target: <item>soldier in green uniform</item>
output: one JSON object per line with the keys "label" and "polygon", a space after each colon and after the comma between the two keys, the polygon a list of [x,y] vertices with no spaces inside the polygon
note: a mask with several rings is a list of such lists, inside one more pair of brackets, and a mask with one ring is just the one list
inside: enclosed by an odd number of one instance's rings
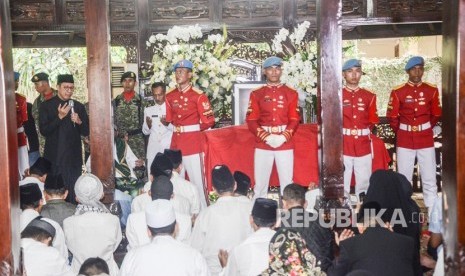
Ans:
{"label": "soldier in green uniform", "polygon": [[144,136],[142,132],[142,125],[144,121],[144,110],[148,103],[142,98],[142,96],[135,92],[134,88],[136,84],[136,73],[128,71],[123,74],[121,78],[121,82],[124,90],[122,94],[118,95],[113,101],[114,113],[114,121],[119,132],[123,136],[127,136],[127,142],[137,157],[144,159],[146,158]]}
{"label": "soldier in green uniform", "polygon": [[[36,129],[39,130],[39,113],[40,105],[44,102],[48,100],[57,95],[57,90],[50,87],[49,80],[49,75],[45,73],[41,72],[34,75],[31,79],[35,86],[36,91],[40,94],[34,101],[32,107],[32,115],[34,119],[36,125]],[[44,136],[38,132],[39,144],[40,155],[43,156],[45,141]]]}

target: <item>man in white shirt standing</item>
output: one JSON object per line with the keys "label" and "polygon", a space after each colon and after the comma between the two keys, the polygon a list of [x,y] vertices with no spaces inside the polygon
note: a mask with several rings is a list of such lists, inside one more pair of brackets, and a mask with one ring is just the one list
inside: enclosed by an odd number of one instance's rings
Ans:
{"label": "man in white shirt standing", "polygon": [[218,275],[222,269],[218,257],[219,250],[230,250],[246,239],[253,231],[249,221],[250,212],[252,207],[250,202],[241,202],[234,195],[234,191],[236,187],[232,174],[228,167],[224,165],[218,165],[213,168],[212,173],[212,181],[214,190],[218,193],[219,197],[215,203],[202,210],[196,220],[191,237],[191,245],[202,253],[206,260],[212,275]]}
{"label": "man in white shirt standing", "polygon": [[275,227],[277,219],[277,202],[274,200],[262,198],[257,198],[254,204],[250,218],[250,223],[255,232],[243,242],[237,246],[228,254],[228,252],[221,250],[219,256],[222,266],[226,264],[224,271],[224,276],[232,275],[236,276],[259,275],[268,267],[269,259],[269,244],[271,239],[276,232],[272,229]]}
{"label": "man in white shirt standing", "polygon": [[152,241],[148,244],[138,248],[129,252],[125,257],[120,270],[120,276],[131,275],[136,275],[140,276],[149,275],[185,275],[200,276],[209,275],[208,268],[205,260],[199,252],[187,245],[175,240],[178,228],[176,217],[173,206],[169,200],[159,199],[148,204],[145,211],[146,226]]}
{"label": "man in white shirt standing", "polygon": [[149,138],[147,150],[147,166],[148,174],[150,174],[150,166],[158,152],[162,152],[170,147],[173,130],[171,125],[165,121],[166,115],[166,107],[165,103],[166,89],[166,85],[162,82],[154,82],[151,88],[155,105],[145,108],[144,113],[144,117],[145,119],[143,125],[142,130],[145,135],[150,135]]}

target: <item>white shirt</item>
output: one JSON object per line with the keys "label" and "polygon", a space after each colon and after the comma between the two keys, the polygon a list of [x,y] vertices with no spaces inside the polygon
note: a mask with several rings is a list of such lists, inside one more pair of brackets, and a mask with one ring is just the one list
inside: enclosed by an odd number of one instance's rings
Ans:
{"label": "white shirt", "polygon": [[269,228],[260,228],[239,245],[233,248],[229,253],[228,263],[224,269],[224,275],[227,276],[253,276],[261,274],[269,266],[269,244],[271,239],[275,233],[275,231]]}
{"label": "white shirt", "polygon": [[[190,214],[191,207],[189,202],[185,197],[178,195],[175,194],[173,198],[169,200],[172,202],[174,210],[178,213],[187,215],[191,215]],[[137,196],[132,200],[131,207],[131,213],[140,212],[140,211],[144,211],[147,204],[152,201],[152,199],[150,195],[146,192]]]}
{"label": "white shirt", "polygon": [[[136,213],[131,213],[128,218],[126,228],[126,236],[128,240],[128,251],[143,245],[150,243],[150,239],[146,222],[145,214],[144,210]],[[179,230],[176,239],[184,243],[188,244],[190,239],[192,224],[191,217],[187,215],[179,213],[175,211],[176,219],[178,226]]]}
{"label": "white shirt", "polygon": [[42,192],[43,192],[44,188],[44,183],[39,180],[38,178],[30,176],[28,176],[26,177],[20,181],[19,180],[19,185],[21,186],[30,183],[34,183],[38,184],[39,187]]}
{"label": "white shirt", "polygon": [[65,233],[66,241],[69,249],[73,255],[72,265],[73,272],[78,273],[80,267],[85,260],[90,257],[99,257],[106,261],[110,270],[110,275],[114,276],[118,274],[118,267],[113,257],[113,253],[117,248],[122,239],[122,234],[118,217],[108,213],[100,213],[89,212],[79,215],[74,215],[65,219],[63,223],[63,228]]}
{"label": "white shirt", "polygon": [[145,210],[145,206],[152,201],[151,196],[146,192],[137,196],[132,200],[131,207],[131,213],[133,213],[140,212]]}
{"label": "white shirt", "polygon": [[[170,148],[171,140],[173,132],[173,128],[171,124],[167,126],[163,125],[160,120],[162,116],[166,116],[166,106],[164,102],[162,105],[155,104],[154,106],[151,106],[144,109],[144,122],[142,128],[142,132],[146,135],[150,135],[149,138],[147,150],[147,167],[150,171],[150,166],[154,158],[158,152],[162,152],[166,149]],[[152,125],[150,129],[146,122],[146,117],[150,117],[152,120]]]}
{"label": "white shirt", "polygon": [[166,275],[185,276],[183,275],[201,276],[210,275],[206,264],[205,260],[199,252],[191,247],[176,240],[169,236],[164,235],[154,237],[150,243],[146,245],[130,251],[125,257],[121,267],[120,276],[133,275],[139,276]]}
{"label": "white shirt", "polygon": [[191,237],[191,243],[192,247],[200,251],[205,258],[209,267],[210,272],[214,275],[218,275],[222,269],[218,259],[218,253],[220,249],[229,251],[247,238],[253,232],[249,220],[252,204],[243,201],[239,201],[236,197],[228,196],[218,198],[217,202],[207,208],[202,210],[196,220]]}
{"label": "white shirt", "polygon": [[67,260],[54,247],[48,246],[43,243],[30,238],[23,238],[21,241],[21,246],[23,250],[24,267],[28,276],[74,276],[75,274],[67,264]]}
{"label": "white shirt", "polygon": [[[59,223],[51,219],[47,218],[43,218],[43,220],[49,223],[54,227],[56,232],[53,240],[52,241],[52,246],[58,250],[62,256],[66,259],[68,258],[68,249],[65,241],[65,237],[64,232],[62,228]],[[31,221],[40,215],[36,210],[32,209],[26,209],[21,212],[20,219],[20,231],[22,232]]]}
{"label": "white shirt", "polygon": [[182,177],[176,172],[174,170],[171,179],[173,186],[174,194],[182,196],[188,200],[190,204],[190,214],[193,215],[200,213],[200,200],[198,191],[194,184],[186,180]]}

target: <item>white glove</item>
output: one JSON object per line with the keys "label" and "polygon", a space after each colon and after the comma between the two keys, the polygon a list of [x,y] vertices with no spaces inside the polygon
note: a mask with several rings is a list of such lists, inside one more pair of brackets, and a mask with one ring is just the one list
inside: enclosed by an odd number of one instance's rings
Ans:
{"label": "white glove", "polygon": [[432,130],[433,130],[433,134],[434,136],[438,136],[440,133],[441,135],[442,129],[440,126],[436,125],[437,126],[434,126]]}
{"label": "white glove", "polygon": [[265,138],[265,143],[269,145],[270,147],[275,148],[275,140],[278,135],[272,134],[271,134]]}
{"label": "white glove", "polygon": [[286,137],[283,135],[276,135],[276,138],[274,138],[274,143],[275,147],[273,148],[277,148],[284,144],[286,141]]}

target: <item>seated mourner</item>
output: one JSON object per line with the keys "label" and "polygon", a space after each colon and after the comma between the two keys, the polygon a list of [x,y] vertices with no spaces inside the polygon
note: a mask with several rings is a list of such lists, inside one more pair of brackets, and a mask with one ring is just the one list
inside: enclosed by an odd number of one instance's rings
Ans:
{"label": "seated mourner", "polygon": [[67,261],[57,249],[51,246],[51,244],[56,232],[54,227],[50,223],[39,217],[38,217],[29,222],[29,223],[21,233],[21,246],[23,253],[25,272],[28,276],[41,276],[45,275],[52,276],[68,276],[75,275],[72,271]]}

